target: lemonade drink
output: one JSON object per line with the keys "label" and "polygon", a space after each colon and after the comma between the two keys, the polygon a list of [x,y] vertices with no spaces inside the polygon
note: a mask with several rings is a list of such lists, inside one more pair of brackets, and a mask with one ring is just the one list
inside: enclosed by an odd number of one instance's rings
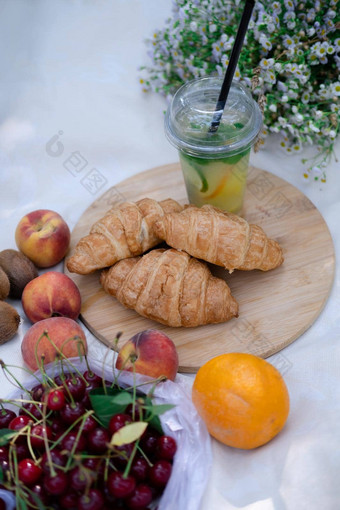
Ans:
{"label": "lemonade drink", "polygon": [[217,131],[213,133],[209,132],[210,127],[222,81],[214,77],[208,77],[192,81],[180,88],[175,95],[166,115],[165,127],[168,138],[179,150],[179,155],[188,196],[190,203],[200,206],[208,203],[227,211],[239,213],[242,208],[248,170],[250,150],[257,137],[262,124],[262,118],[259,108],[247,90],[237,82],[232,84],[226,105]]}

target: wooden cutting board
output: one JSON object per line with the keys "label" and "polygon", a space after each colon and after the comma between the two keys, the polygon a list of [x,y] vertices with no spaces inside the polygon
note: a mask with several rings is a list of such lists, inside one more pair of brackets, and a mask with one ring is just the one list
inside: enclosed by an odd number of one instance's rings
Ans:
{"label": "wooden cutting board", "polygon": [[[311,326],[325,305],[333,282],[335,261],[332,239],[326,224],[318,210],[302,192],[287,182],[265,171],[250,167],[243,215],[249,222],[259,224],[269,236],[277,240],[283,248],[285,260],[282,266],[269,272],[253,271],[248,272],[236,271],[230,275],[222,268],[213,267],[213,272],[226,280],[239,304],[239,317],[226,323],[192,328],[171,328],[139,316],[135,311],[126,309],[112,297],[105,294],[99,283],[99,272],[85,276],[69,273],[65,267],[65,271],[78,286],[82,297],[81,320],[97,338],[112,347],[116,332],[123,331],[119,346],[139,331],[151,328],[162,330],[175,342],[179,354],[180,372],[196,372],[206,361],[219,354],[238,351],[251,353],[265,358],[279,351],[294,341]],[[126,200],[133,201],[146,197],[159,200],[171,197],[183,203],[187,202],[185,187],[179,165],[173,164],[152,169],[136,175],[111,188],[85,211],[72,232],[71,251],[81,237],[88,233],[92,224],[102,216],[112,206]],[[278,364],[288,362],[283,357]]]}

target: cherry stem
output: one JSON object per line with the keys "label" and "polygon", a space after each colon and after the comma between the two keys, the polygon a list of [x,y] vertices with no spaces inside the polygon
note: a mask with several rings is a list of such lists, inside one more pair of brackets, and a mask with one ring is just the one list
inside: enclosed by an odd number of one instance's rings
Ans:
{"label": "cherry stem", "polygon": [[85,423],[86,419],[95,411],[90,410],[92,411],[88,411],[80,417],[80,421],[82,422],[78,430],[77,435],[71,450],[69,456],[66,466],[66,469],[70,469],[69,468],[72,462],[78,442],[83,430]]}
{"label": "cherry stem", "polygon": [[[18,380],[11,372],[7,367],[5,363],[1,360],[0,359],[0,364],[3,370],[4,374],[6,378],[13,386],[17,387],[23,391],[25,391],[26,393],[30,393],[29,392]],[[14,380],[16,384],[15,384],[8,378],[7,374]]]}
{"label": "cherry stem", "polygon": [[41,383],[41,381],[37,375],[31,370],[26,368],[26,367],[4,363],[4,362],[0,360],[0,364],[1,366],[5,365],[8,368],[14,368],[22,370],[31,376],[33,376],[37,381],[37,382]]}
{"label": "cherry stem", "polygon": [[134,457],[135,457],[139,442],[139,439],[137,439],[135,443],[129,459],[123,474],[123,478],[126,478],[129,474]]}
{"label": "cherry stem", "polygon": [[88,361],[87,356],[88,355],[84,354],[85,361],[87,369],[89,375],[92,376],[94,375],[94,373],[90,367]]}
{"label": "cherry stem", "polygon": [[[4,398],[3,402],[10,403],[10,404],[19,408],[20,408],[23,406],[18,404],[21,403],[19,404],[25,403],[30,403],[34,404],[36,408],[40,411],[40,409],[36,401],[30,400],[21,399],[17,399],[5,400]],[[40,423],[41,420],[37,421],[36,417],[32,414],[29,410],[25,409],[25,414],[29,415],[32,420],[37,423]],[[40,404],[44,405],[43,403]]]}
{"label": "cherry stem", "polygon": [[87,411],[86,414],[83,415],[76,419],[64,433],[60,436],[58,438],[51,446],[51,450],[55,448],[64,438],[78,423],[84,419],[84,415],[85,417],[85,419],[90,415],[94,413],[93,409],[89,411]]}
{"label": "cherry stem", "polygon": [[42,418],[43,426],[42,430],[43,438],[47,460],[50,470],[51,475],[53,478],[57,474],[54,468],[52,459],[51,452],[48,442],[47,432],[46,428],[47,422],[46,409],[47,411],[47,405],[45,405],[43,409],[43,416]]}
{"label": "cherry stem", "polygon": [[[116,377],[115,371],[113,368],[113,379],[111,387],[114,387],[112,386],[116,385],[118,389],[121,389],[119,383],[118,378],[121,372],[120,370],[118,374]],[[118,343],[123,333],[122,332],[118,332],[115,337],[113,344],[113,348],[117,353],[118,349]],[[103,365],[103,372],[104,370],[104,363]]]}
{"label": "cherry stem", "polygon": [[154,466],[153,465],[153,464],[147,456],[139,445],[137,447],[138,450],[147,462],[150,467]]}
{"label": "cherry stem", "polygon": [[135,362],[132,362],[133,366],[133,397],[132,412],[132,416],[134,422],[135,420],[136,400],[136,377]]}
{"label": "cherry stem", "polygon": [[31,440],[31,427],[29,427],[27,437],[27,441],[28,449],[30,453],[32,458],[33,458],[34,462],[37,462],[37,460],[32,447]]}
{"label": "cherry stem", "polygon": [[[90,385],[89,384],[84,377],[82,373],[78,370],[76,366],[72,364],[68,358],[63,354],[62,350],[65,345],[72,340],[79,339],[77,343],[78,355],[81,361],[82,356],[86,357],[85,349],[84,344],[81,338],[77,334],[76,336],[71,337],[64,341],[61,346],[61,351],[48,336],[49,340],[54,348],[59,351],[58,353],[63,375],[64,375],[63,364],[64,362],[67,366],[67,367],[71,372],[71,377],[74,383],[75,377],[74,372],[84,381],[86,386]],[[81,355],[79,349],[80,345],[83,349],[83,353]]]}

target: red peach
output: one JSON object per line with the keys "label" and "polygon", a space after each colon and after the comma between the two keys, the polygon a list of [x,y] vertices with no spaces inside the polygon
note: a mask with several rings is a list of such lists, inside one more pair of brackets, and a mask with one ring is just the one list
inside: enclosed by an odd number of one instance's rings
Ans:
{"label": "red peach", "polygon": [[[36,322],[26,333],[22,341],[21,348],[23,359],[30,369],[35,370],[39,368],[37,361],[41,362],[42,355],[44,358],[44,364],[52,362],[56,357],[57,353],[61,351],[67,358],[78,356],[87,352],[87,344],[85,334],[77,322],[71,319],[63,317],[53,317]],[[42,336],[45,332],[48,336]],[[58,350],[54,347],[54,343]]]}
{"label": "red peach", "polygon": [[18,247],[36,266],[44,268],[53,266],[62,260],[66,254],[70,243],[70,231],[67,224],[59,214],[50,210],[36,210],[23,217],[19,222],[16,229],[15,236],[16,243]]}
{"label": "red peach", "polygon": [[167,335],[160,331],[149,329],[141,332],[135,335],[122,346],[119,352],[116,362],[116,368],[122,370],[133,371],[133,364],[136,372],[155,378],[162,376],[166,376],[169,380],[174,380],[178,370],[178,354],[174,343]]}
{"label": "red peach", "polygon": [[22,296],[22,303],[24,311],[30,321],[34,323],[51,317],[60,316],[76,319],[80,313],[81,303],[81,298],[79,290],[75,283],[66,275],[62,273],[54,271],[49,271],[34,279],[25,286]]}

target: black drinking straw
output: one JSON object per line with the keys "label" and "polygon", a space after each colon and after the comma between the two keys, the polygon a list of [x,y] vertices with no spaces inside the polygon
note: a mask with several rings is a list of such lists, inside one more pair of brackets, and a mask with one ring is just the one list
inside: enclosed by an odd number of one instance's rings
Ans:
{"label": "black drinking straw", "polygon": [[232,51],[229,63],[225,75],[218,100],[216,106],[215,111],[211,125],[209,129],[209,132],[213,133],[217,131],[229,93],[230,88],[244,40],[247,30],[250,18],[255,4],[255,0],[246,0],[246,1],[242,16]]}

